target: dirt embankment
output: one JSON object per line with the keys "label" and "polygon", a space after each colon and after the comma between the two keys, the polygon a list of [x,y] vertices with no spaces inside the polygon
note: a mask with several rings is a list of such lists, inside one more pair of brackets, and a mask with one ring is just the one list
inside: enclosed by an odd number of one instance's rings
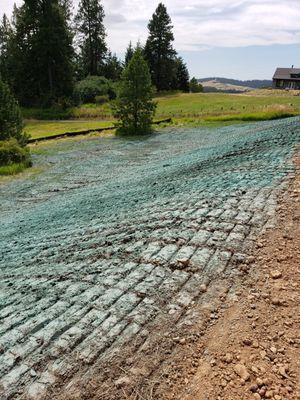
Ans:
{"label": "dirt embankment", "polygon": [[287,192],[282,195],[277,212],[277,225],[275,229],[269,230],[258,240],[254,254],[255,260],[250,269],[242,266],[243,275],[241,287],[225,308],[219,315],[217,320],[196,343],[184,345],[170,365],[167,378],[159,385],[154,399],[201,400],[223,400],[270,399],[277,400],[300,399],[299,376],[300,378],[300,273],[300,153],[296,159],[297,175],[291,182]]}

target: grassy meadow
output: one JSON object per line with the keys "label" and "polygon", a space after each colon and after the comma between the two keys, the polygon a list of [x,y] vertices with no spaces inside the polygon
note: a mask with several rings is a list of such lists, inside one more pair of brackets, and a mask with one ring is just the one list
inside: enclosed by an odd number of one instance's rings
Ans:
{"label": "grassy meadow", "polygon": [[92,129],[103,128],[111,126],[111,122],[107,121],[99,120],[92,120],[88,121],[76,120],[49,121],[36,120],[30,120],[26,122],[25,130],[27,134],[29,134],[31,138],[50,137],[59,134],[67,132],[73,132]]}
{"label": "grassy meadow", "polygon": [[[243,94],[207,93],[188,94],[177,93],[156,97],[157,107],[156,119],[172,118],[174,124],[185,125],[203,125],[207,126],[226,125],[241,122],[266,120],[282,118],[300,114],[300,97],[297,93],[271,90],[256,90]],[[25,130],[32,138],[47,137],[66,132],[101,128],[111,126],[113,121],[109,103],[102,105],[88,104],[72,108],[58,114],[51,110],[28,109],[23,112],[26,122]],[[45,116],[48,120],[43,120]]]}

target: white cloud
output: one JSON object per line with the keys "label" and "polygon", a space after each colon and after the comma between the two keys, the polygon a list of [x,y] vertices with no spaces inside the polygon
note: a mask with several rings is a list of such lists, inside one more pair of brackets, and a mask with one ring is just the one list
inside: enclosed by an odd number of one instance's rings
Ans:
{"label": "white cloud", "polygon": [[[173,22],[177,50],[200,50],[212,47],[241,47],[253,45],[289,44],[300,43],[300,0],[184,0],[165,0],[167,6]],[[109,45],[113,51],[123,52],[130,40],[134,42],[139,40],[144,41],[147,36],[147,24],[159,1],[147,0],[103,0],[106,14],[106,24]],[[10,11],[15,0],[1,0],[0,12]]]}

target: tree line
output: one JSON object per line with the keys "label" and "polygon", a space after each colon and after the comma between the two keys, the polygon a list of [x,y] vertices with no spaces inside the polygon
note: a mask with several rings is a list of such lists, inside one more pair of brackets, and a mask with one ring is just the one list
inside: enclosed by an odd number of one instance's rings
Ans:
{"label": "tree line", "polygon": [[[108,81],[101,81],[109,86],[108,82],[118,82],[124,69],[128,65],[136,50],[136,46],[129,42],[123,63],[108,47],[106,41],[106,30],[104,24],[105,13],[104,8],[100,0],[81,0],[76,15],[72,15],[72,0],[24,0],[23,4],[19,7],[14,6],[13,14],[11,20],[4,14],[0,27],[0,77],[6,82],[21,105],[27,107],[47,107],[57,104],[68,104],[74,97],[78,83],[92,76],[102,77]],[[164,4],[160,3],[151,18],[148,25],[148,37],[144,46],[137,44],[138,50],[148,66],[151,78],[151,83],[158,91],[179,90],[189,92],[189,72],[183,59],[179,57],[173,45],[174,39],[172,22]]]}

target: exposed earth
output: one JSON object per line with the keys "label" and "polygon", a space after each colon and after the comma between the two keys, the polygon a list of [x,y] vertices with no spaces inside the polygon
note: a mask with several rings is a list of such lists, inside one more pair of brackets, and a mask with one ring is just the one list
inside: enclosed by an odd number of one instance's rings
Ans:
{"label": "exposed earth", "polygon": [[299,201],[299,181],[294,179],[298,167],[293,161],[300,138],[300,118],[215,129],[191,129],[166,131],[145,139],[97,138],[64,141],[44,147],[35,158],[36,166],[46,167],[39,175],[25,176],[1,184],[0,291],[0,398],[141,399],[250,399],[269,398],[277,400],[297,399],[296,379],[300,369],[295,360],[299,344],[296,324],[299,313],[299,278],[297,268],[299,261],[299,217],[293,202]]}

